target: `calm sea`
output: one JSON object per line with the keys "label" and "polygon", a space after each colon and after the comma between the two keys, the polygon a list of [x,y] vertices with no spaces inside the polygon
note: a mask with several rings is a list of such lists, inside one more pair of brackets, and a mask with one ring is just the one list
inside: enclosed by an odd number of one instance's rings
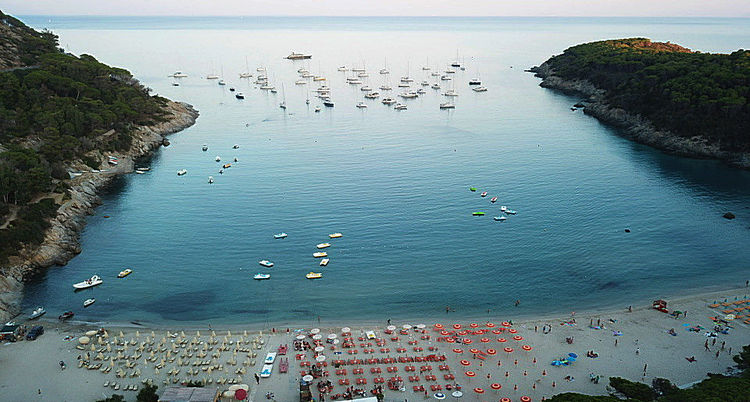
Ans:
{"label": "calm sea", "polygon": [[[717,163],[669,156],[618,137],[613,130],[569,107],[578,99],[538,87],[539,79],[523,71],[574,44],[609,38],[644,36],[709,52],[727,52],[750,46],[750,19],[412,18],[162,18],[25,17],[33,27],[54,29],[67,51],[92,54],[105,63],[127,68],[157,94],[194,104],[201,113],[197,125],[171,137],[172,145],[154,154],[149,174],[124,176],[112,186],[81,236],[83,251],[66,266],[51,268],[27,287],[24,308],[43,305],[53,314],[72,308],[80,319],[195,324],[265,323],[416,318],[442,315],[448,305],[459,315],[475,317],[544,314],[631,304],[635,300],[743,284],[750,274],[750,172],[734,170]],[[407,100],[408,110],[399,112],[370,99],[366,110],[354,106],[364,98],[358,86],[347,85],[340,65],[368,68],[366,83],[377,89],[384,81],[378,70],[387,66],[394,97],[399,77],[410,74],[417,89],[421,80],[436,81],[429,71],[444,71],[456,57],[467,68],[415,100]],[[336,108],[312,111],[320,102],[309,91],[319,84],[295,85],[300,67],[326,77]],[[237,74],[247,69],[266,68],[277,95],[262,90]],[[332,231],[345,234],[328,249],[331,263],[323,269],[311,255]],[[105,277],[103,286],[75,294],[71,285],[95,274]],[[439,110],[443,91],[456,88],[455,111]],[[314,55],[310,61],[294,62],[282,59],[294,50]],[[504,222],[494,222],[502,204],[519,212]],[[489,91],[477,94],[469,89],[468,79],[478,77]],[[238,161],[221,176],[215,156]],[[189,75],[174,86],[169,74],[179,70]],[[226,87],[204,78],[207,74],[224,75]],[[324,272],[323,279],[311,281],[304,278],[309,271]],[[272,273],[270,281],[252,281],[256,272]],[[127,279],[114,278],[126,266],[135,270]],[[84,311],[81,301],[95,296],[97,303]],[[257,264],[264,258],[276,264],[267,270]],[[244,93],[245,100],[236,100],[230,86]],[[738,215],[732,222],[721,217],[728,210]],[[273,233],[288,232],[286,240],[273,240]],[[487,212],[484,217],[472,217],[474,210]],[[176,171],[185,168],[190,173],[178,178]],[[277,106],[285,97],[287,112]]]}

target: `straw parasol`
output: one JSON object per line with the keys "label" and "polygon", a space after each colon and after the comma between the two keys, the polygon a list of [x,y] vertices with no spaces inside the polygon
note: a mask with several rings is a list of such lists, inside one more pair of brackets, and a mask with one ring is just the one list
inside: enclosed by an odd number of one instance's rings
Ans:
{"label": "straw parasol", "polygon": [[320,329],[318,328],[314,328],[310,330],[310,334],[314,334],[313,335],[320,333]]}
{"label": "straw parasol", "polygon": [[303,335],[299,335],[295,338],[298,340],[302,340],[305,339],[305,336]]}
{"label": "straw parasol", "polygon": [[343,333],[347,333],[351,332],[351,329],[348,327],[343,327],[342,330]]}
{"label": "straw parasol", "polygon": [[326,360],[326,356],[322,355],[320,355],[315,358],[317,362],[322,362]]}
{"label": "straw parasol", "polygon": [[321,346],[318,346],[314,348],[314,351],[317,352],[321,352],[325,350],[325,347]]}
{"label": "straw parasol", "polygon": [[406,330],[408,330],[412,328],[412,326],[408,324],[404,324],[403,326],[402,324],[402,328]]}
{"label": "straw parasol", "polygon": [[335,334],[330,334],[326,337],[329,339],[336,339],[337,337],[337,335]]}
{"label": "straw parasol", "polygon": [[80,344],[85,345],[89,344],[90,340],[90,338],[86,336],[83,336],[79,338],[78,341]]}
{"label": "straw parasol", "polygon": [[322,339],[322,335],[318,334],[314,334],[316,335],[313,335],[312,339],[317,340],[318,340]]}

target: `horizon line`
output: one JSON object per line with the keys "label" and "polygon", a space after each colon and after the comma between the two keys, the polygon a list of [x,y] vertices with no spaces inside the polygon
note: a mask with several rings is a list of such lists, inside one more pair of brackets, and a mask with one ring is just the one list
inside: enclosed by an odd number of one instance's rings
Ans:
{"label": "horizon line", "polygon": [[220,14],[202,15],[149,14],[147,15],[123,14],[14,14],[19,17],[154,17],[193,18],[207,18],[228,17],[232,18],[259,17],[275,17],[286,18],[290,17],[303,18],[318,18],[322,17],[335,18],[479,18],[483,19],[492,18],[643,18],[648,19],[671,18],[684,18],[703,19],[710,18],[733,19],[750,19],[750,16],[722,16],[714,15],[684,16],[650,15],[646,16],[632,15],[521,15],[455,15],[451,16],[445,15],[306,15],[284,14],[260,14],[238,15],[224,15]]}

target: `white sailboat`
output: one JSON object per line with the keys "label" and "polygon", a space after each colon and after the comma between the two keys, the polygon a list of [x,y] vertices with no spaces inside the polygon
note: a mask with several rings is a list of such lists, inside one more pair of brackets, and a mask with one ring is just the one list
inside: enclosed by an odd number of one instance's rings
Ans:
{"label": "white sailboat", "polygon": [[282,101],[279,106],[282,109],[286,109],[287,107],[286,105],[285,90],[284,84],[282,82]]}
{"label": "white sailboat", "polygon": [[241,72],[239,75],[240,78],[249,78],[253,76],[253,74],[249,72],[248,60],[246,56],[245,59],[246,65],[245,72]]}
{"label": "white sailboat", "polygon": [[385,59],[384,64],[384,68],[380,69],[379,73],[382,75],[384,75],[389,74],[389,70],[387,68],[387,59]]}

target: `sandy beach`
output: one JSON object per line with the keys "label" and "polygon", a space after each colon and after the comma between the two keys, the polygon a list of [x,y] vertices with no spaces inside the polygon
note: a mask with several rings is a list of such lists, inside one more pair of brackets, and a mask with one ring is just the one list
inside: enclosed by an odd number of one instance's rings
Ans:
{"label": "sandy beach", "polygon": [[[335,386],[325,399],[345,392],[348,387],[360,388],[369,393],[381,377],[386,402],[430,398],[440,391],[450,399],[458,384],[464,401],[488,401],[508,397],[515,402],[525,395],[536,401],[566,391],[607,395],[608,376],[617,376],[649,383],[655,377],[667,378],[682,388],[705,378],[707,372],[722,373],[733,364],[731,358],[750,338],[750,325],[742,322],[746,317],[731,321],[729,332],[708,336],[715,326],[710,317],[726,316],[720,311],[750,305],[734,301],[750,300],[750,289],[740,288],[668,300],[668,309],[687,313],[677,317],[640,305],[606,313],[581,311],[556,318],[516,321],[511,317],[501,317],[489,322],[470,322],[453,313],[437,317],[434,322],[390,322],[396,330],[388,331],[388,322],[378,326],[350,324],[349,336],[342,327],[320,328],[317,353],[314,328],[212,329],[123,328],[105,326],[106,334],[89,335],[90,342],[82,346],[80,337],[101,327],[41,320],[46,333],[36,340],[0,344],[0,393],[15,400],[91,401],[118,393],[133,401],[138,391],[125,389],[151,382],[160,388],[187,380],[206,381],[224,391],[234,384],[249,384],[251,400],[265,400],[266,392],[272,392],[276,401],[297,401],[301,375],[319,362],[314,357],[322,355],[321,371],[329,374],[313,381],[314,398],[318,399],[317,384],[328,379]],[[288,345],[287,355],[278,355],[271,375],[257,383],[253,375],[260,372],[267,352],[277,352],[280,345]],[[388,379],[401,376],[403,390],[389,390]],[[312,348],[307,350],[294,350],[297,337]],[[288,373],[279,373],[281,359],[289,361]],[[367,331],[374,331],[375,339],[367,340]],[[414,387],[424,386],[427,393],[414,391]],[[567,360],[567,364],[553,366],[551,362]],[[591,376],[601,376],[598,384],[590,380]],[[357,386],[357,379],[365,379],[368,383]],[[57,362],[64,361],[67,367],[63,371]],[[586,357],[591,350],[599,357]],[[349,380],[349,386],[340,384],[340,380]],[[346,363],[335,368],[338,359]],[[570,353],[578,357],[569,362]],[[367,363],[372,358],[382,363]],[[441,390],[430,389],[440,384]]]}

